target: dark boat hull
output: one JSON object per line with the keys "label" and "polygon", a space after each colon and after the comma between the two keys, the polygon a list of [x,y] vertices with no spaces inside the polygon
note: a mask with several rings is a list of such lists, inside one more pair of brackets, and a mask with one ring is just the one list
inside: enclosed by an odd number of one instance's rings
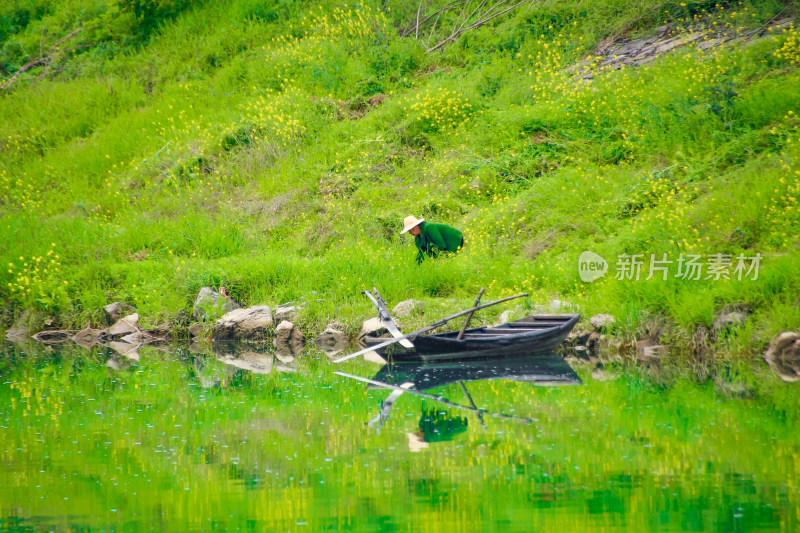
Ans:
{"label": "dark boat hull", "polygon": [[[580,315],[537,315],[491,328],[484,327],[467,330],[463,339],[457,339],[458,331],[431,335],[422,335],[412,339],[415,347],[412,351],[393,345],[380,354],[394,361],[440,361],[538,355],[550,353],[561,344],[580,319]],[[367,344],[376,343],[386,339],[366,339]]]}

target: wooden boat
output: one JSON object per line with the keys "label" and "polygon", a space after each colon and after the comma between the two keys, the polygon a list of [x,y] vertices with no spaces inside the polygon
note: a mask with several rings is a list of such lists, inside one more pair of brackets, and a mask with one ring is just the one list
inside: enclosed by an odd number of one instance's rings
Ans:
{"label": "wooden boat", "polygon": [[[549,314],[547,315],[535,315],[496,326],[467,329],[462,338],[458,339],[458,331],[427,335],[419,335],[411,339],[414,345],[414,349],[406,349],[396,345],[391,345],[378,352],[392,361],[439,361],[534,355],[550,353],[561,344],[580,319],[579,314]],[[384,342],[384,338],[364,337],[364,341],[367,346],[375,345]]]}

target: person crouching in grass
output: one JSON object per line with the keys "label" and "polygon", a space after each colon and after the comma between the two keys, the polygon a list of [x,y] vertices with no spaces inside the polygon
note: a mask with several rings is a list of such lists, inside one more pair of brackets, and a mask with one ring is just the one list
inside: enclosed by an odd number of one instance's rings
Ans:
{"label": "person crouching in grass", "polygon": [[421,264],[426,255],[433,258],[438,257],[440,253],[445,252],[457,253],[464,245],[464,239],[461,231],[446,225],[426,222],[424,218],[417,218],[413,215],[404,218],[402,234],[409,233],[415,237],[415,244],[418,249],[416,261]]}

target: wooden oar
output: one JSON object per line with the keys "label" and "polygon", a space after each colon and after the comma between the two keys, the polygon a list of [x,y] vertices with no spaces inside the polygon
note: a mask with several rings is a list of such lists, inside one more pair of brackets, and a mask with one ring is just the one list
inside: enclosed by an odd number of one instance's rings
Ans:
{"label": "wooden oar", "polygon": [[487,415],[498,418],[514,420],[520,422],[530,423],[534,422],[534,418],[521,417],[500,413],[493,413],[482,409],[470,407],[454,403],[442,397],[426,393],[411,389],[406,389],[399,386],[373,380],[359,376],[338,371],[335,371],[334,374],[353,379],[366,383],[388,389],[398,390],[410,394],[426,398],[440,402],[451,407],[471,411],[481,415]]}
{"label": "wooden oar", "polygon": [[523,293],[514,296],[508,297],[472,308],[447,317],[431,325],[407,334],[400,337],[394,338],[378,344],[339,358],[332,361],[334,363],[339,363],[364,354],[370,351],[376,350],[395,343],[441,327],[451,320],[465,315],[472,312],[514,299],[522,297],[527,297],[528,293]]}
{"label": "wooden oar", "polygon": [[[390,314],[385,303],[378,292],[377,288],[373,288],[374,296],[368,291],[362,291],[362,294],[366,295],[374,304],[378,310],[378,316],[381,323],[395,338],[401,337],[402,334],[393,318]],[[401,345],[409,349],[413,349],[415,347],[407,338],[399,341]]]}
{"label": "wooden oar", "polygon": [[[464,323],[456,339],[461,340],[469,324],[474,313],[474,312],[469,313],[466,318]],[[482,288],[474,302],[473,307],[475,307],[479,305],[482,296],[484,292],[484,288]]]}

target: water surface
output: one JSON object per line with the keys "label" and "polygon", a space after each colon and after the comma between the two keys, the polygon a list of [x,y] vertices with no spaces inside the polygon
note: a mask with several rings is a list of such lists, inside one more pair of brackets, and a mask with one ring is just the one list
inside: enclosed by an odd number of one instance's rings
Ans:
{"label": "water surface", "polygon": [[[572,367],[525,368],[523,374],[472,368],[466,375],[406,367],[386,368],[361,361],[332,366],[321,353],[308,350],[295,360],[248,348],[214,352],[210,347],[144,348],[126,357],[104,348],[6,346],[0,356],[0,531],[445,531],[800,531],[800,495],[798,491],[800,398],[797,387],[778,380],[761,364],[737,364],[700,371],[620,363],[600,369],[573,362]],[[333,373],[338,370],[398,386],[409,383],[449,402],[373,386]]]}

